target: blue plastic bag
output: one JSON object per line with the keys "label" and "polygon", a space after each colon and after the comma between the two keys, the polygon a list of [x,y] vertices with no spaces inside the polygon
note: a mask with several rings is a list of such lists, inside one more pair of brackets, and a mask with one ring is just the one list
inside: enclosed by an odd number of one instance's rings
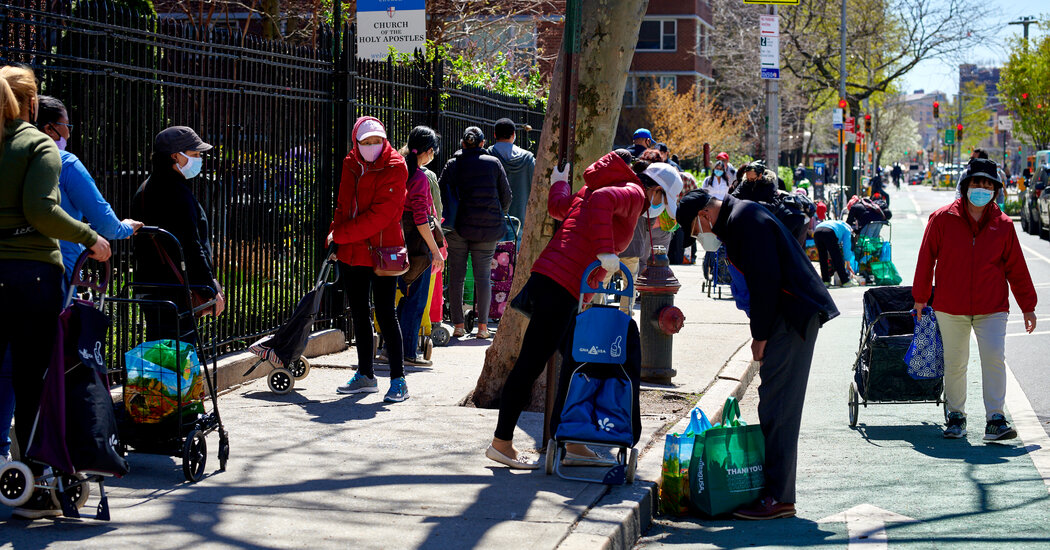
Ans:
{"label": "blue plastic bag", "polygon": [[944,351],[943,344],[934,312],[930,306],[923,307],[921,319],[916,319],[917,315],[916,310],[911,310],[911,314],[916,323],[912,342],[907,351],[904,359],[908,366],[906,371],[913,379],[920,380],[940,378],[944,376]]}

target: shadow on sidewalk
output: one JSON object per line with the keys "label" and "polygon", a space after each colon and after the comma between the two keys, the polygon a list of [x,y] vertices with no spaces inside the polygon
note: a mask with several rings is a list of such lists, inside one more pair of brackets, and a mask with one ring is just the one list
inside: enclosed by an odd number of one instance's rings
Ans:
{"label": "shadow on sidewalk", "polygon": [[1019,439],[1010,442],[972,445],[968,439],[945,439],[942,434],[942,427],[938,424],[925,422],[917,425],[891,426],[868,426],[860,423],[856,430],[867,442],[877,446],[879,441],[899,441],[911,444],[916,451],[933,458],[962,461],[972,465],[985,465],[1006,463],[1008,458],[1015,458],[1028,453],[1030,449],[1019,444]]}
{"label": "shadow on sidewalk", "polygon": [[765,548],[804,547],[827,545],[842,546],[842,539],[834,540],[835,532],[811,520],[796,517],[785,519],[766,521],[748,521],[727,519],[721,520],[703,520],[698,518],[676,521],[674,529],[665,530],[655,524],[643,541],[638,545],[638,549],[645,549],[649,544],[694,546],[702,543],[706,547],[728,549],[761,547]]}

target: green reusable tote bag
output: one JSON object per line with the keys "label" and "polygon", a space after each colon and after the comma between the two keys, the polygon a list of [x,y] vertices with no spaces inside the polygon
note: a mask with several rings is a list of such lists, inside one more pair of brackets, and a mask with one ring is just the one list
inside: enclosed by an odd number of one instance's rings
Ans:
{"label": "green reusable tote bag", "polygon": [[740,420],[739,403],[731,396],[725,403],[721,423],[695,437],[692,457],[689,468],[690,502],[693,509],[708,516],[716,516],[731,512],[760,498],[764,483],[764,439],[759,425],[748,425]]}

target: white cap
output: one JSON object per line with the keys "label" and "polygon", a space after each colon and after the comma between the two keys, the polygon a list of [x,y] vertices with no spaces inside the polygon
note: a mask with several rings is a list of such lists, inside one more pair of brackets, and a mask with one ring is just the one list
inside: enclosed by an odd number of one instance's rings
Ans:
{"label": "white cap", "polygon": [[658,183],[665,193],[666,201],[666,209],[672,218],[676,218],[677,213],[678,199],[684,188],[684,186],[681,176],[676,168],[669,164],[665,163],[653,163],[647,167],[643,173]]}
{"label": "white cap", "polygon": [[362,122],[358,128],[357,133],[356,140],[360,141],[373,136],[378,136],[386,140],[387,136],[385,130],[380,122],[370,119]]}

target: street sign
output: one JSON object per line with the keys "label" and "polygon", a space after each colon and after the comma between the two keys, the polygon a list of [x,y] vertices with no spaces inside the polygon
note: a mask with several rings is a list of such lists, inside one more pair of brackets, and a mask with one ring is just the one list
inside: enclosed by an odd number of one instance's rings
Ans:
{"label": "street sign", "polygon": [[955,145],[955,129],[949,128],[945,130],[944,143],[946,145]]}
{"label": "street sign", "polygon": [[853,133],[855,130],[855,117],[847,117],[844,121],[843,128],[845,132],[849,133]]}
{"label": "street sign", "polygon": [[779,79],[779,17],[776,15],[760,15],[760,79]]}
{"label": "street sign", "polygon": [[843,118],[844,114],[843,109],[839,108],[835,108],[833,112],[833,128],[840,131],[843,127]]}
{"label": "street sign", "polygon": [[998,118],[997,131],[1012,131],[1013,129],[1012,118],[1008,115],[1000,115]]}
{"label": "street sign", "polygon": [[357,58],[369,60],[386,60],[391,47],[404,54],[410,54],[417,49],[424,50],[426,35],[426,17],[425,0],[357,0]]}

